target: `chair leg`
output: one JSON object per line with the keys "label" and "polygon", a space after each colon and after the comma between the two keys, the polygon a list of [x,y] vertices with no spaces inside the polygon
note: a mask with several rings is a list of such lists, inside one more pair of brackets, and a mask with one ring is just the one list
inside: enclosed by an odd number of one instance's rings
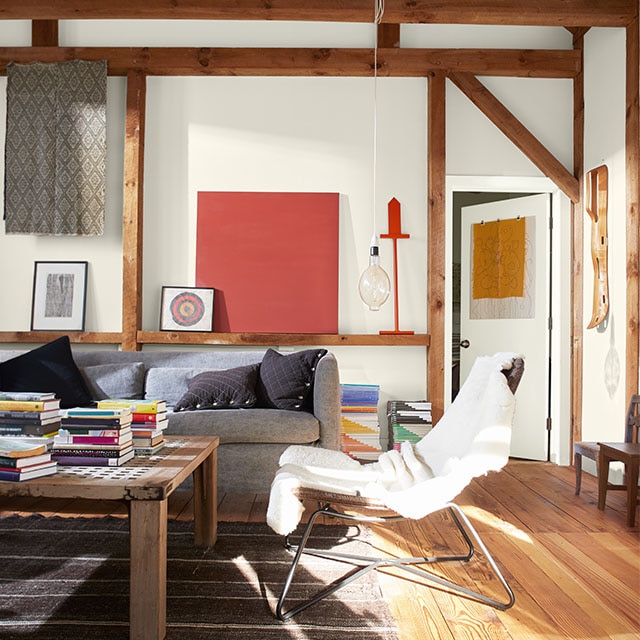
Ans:
{"label": "chair leg", "polygon": [[579,495],[581,488],[582,466],[582,455],[577,452],[574,455],[574,462],[576,478],[575,485],[575,495]]}
{"label": "chair leg", "polygon": [[[354,516],[350,514],[344,514],[327,505],[312,514],[297,547],[287,544],[290,549],[296,551],[275,610],[279,619],[284,621],[325,598],[371,570],[391,566],[405,570],[412,574],[498,609],[505,610],[511,607],[516,600],[513,592],[477,532],[458,505],[451,503],[442,508],[448,509],[467,546],[467,552],[463,555],[428,556],[399,558],[362,556],[306,547],[317,517],[323,515],[345,520],[360,522],[376,523],[404,520],[401,516],[379,517]],[[474,554],[474,542],[484,555],[507,595],[507,601],[503,602],[451,582],[414,565],[423,565],[437,562],[458,561],[469,561]],[[303,553],[353,564],[354,568],[339,579],[307,600],[288,610],[284,609],[284,604]]]}

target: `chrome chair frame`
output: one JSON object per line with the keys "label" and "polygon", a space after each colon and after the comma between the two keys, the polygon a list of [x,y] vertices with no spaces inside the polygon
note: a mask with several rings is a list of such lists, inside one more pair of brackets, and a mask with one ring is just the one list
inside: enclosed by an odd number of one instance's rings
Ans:
{"label": "chrome chair frame", "polygon": [[[501,610],[506,610],[515,604],[515,595],[477,532],[462,509],[454,503],[448,503],[437,511],[448,510],[467,547],[466,553],[459,555],[404,557],[400,558],[383,556],[377,557],[350,554],[321,549],[311,548],[307,546],[317,519],[322,516],[360,523],[381,523],[408,520],[401,515],[380,516],[354,515],[339,511],[327,502],[311,515],[298,545],[291,544],[290,536],[286,537],[285,545],[288,550],[296,552],[287,575],[276,609],[276,615],[280,620],[285,621],[337,591],[370,571],[386,567],[396,567],[467,597]],[[455,561],[468,562],[474,556],[475,550],[474,543],[482,552],[507,595],[506,601],[501,601],[454,583],[417,566],[434,563]],[[301,559],[304,554],[340,561],[352,563],[355,567],[341,578],[303,602],[285,611],[285,602],[297,568]],[[377,503],[369,501],[366,507],[377,508]]]}

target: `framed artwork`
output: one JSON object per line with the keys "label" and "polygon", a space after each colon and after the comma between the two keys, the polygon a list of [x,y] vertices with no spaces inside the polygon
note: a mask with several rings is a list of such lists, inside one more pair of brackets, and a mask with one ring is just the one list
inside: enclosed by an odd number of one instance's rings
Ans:
{"label": "framed artwork", "polygon": [[213,331],[213,314],[214,288],[198,288],[163,286],[161,300],[160,329],[168,331]]}
{"label": "framed artwork", "polygon": [[87,261],[66,262],[36,261],[34,269],[31,330],[83,331],[85,322]]}

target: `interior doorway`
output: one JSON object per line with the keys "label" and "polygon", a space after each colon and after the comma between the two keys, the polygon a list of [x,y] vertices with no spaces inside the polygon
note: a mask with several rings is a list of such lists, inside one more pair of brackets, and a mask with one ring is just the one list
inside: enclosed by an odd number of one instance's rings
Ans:
{"label": "interior doorway", "polygon": [[[548,388],[537,400],[546,404],[545,459],[560,464],[571,464],[570,402],[571,312],[571,237],[570,230],[571,202],[548,178],[472,176],[448,176],[447,181],[447,270],[446,274],[447,296],[447,330],[445,392],[447,398],[453,397],[459,384],[460,323],[460,276],[461,224],[459,211],[463,206],[521,198],[534,194],[548,194],[553,212],[554,228],[549,231],[550,241],[547,252],[551,270],[554,274],[553,287],[548,291],[550,315],[553,319],[553,332],[549,339],[548,376]],[[520,401],[520,388],[516,402]]]}

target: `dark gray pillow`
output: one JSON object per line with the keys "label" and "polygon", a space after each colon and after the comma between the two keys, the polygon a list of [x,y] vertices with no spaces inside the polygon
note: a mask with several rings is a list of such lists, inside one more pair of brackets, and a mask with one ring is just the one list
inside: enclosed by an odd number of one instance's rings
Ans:
{"label": "dark gray pillow", "polygon": [[317,361],[327,353],[327,349],[311,349],[284,355],[272,349],[268,349],[260,365],[256,390],[258,399],[257,406],[269,408],[312,411],[313,383]]}
{"label": "dark gray pillow", "polygon": [[255,388],[258,372],[259,364],[253,364],[225,370],[203,372],[193,377],[188,384],[188,389],[175,406],[174,411],[205,409],[222,409],[245,408],[253,407],[256,402]]}

